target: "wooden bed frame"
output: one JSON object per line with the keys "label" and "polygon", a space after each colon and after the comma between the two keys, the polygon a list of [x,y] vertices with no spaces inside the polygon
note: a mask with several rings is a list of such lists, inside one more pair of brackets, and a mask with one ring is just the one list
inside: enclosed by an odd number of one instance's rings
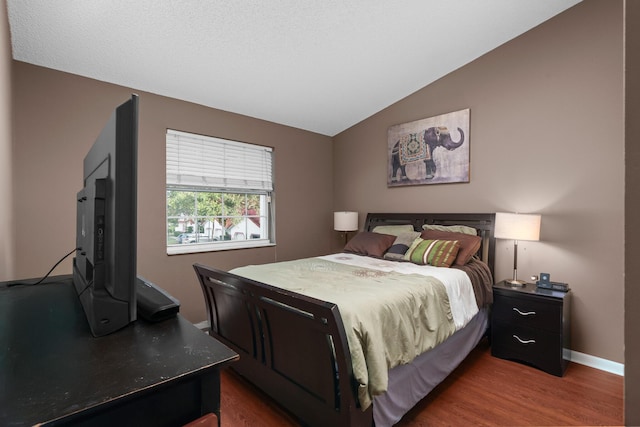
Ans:
{"label": "wooden bed frame", "polygon": [[[355,382],[352,371],[352,364],[345,331],[338,307],[332,303],[312,298],[195,263],[194,267],[203,291],[207,308],[211,335],[233,349],[240,355],[240,360],[231,367],[269,395],[307,426],[373,426],[372,405],[363,412],[358,402]],[[422,224],[467,225],[476,228],[483,239],[482,258],[493,272],[495,245],[493,234],[495,214],[368,214],[364,228],[367,232],[379,225],[413,224],[415,230],[422,230]]]}

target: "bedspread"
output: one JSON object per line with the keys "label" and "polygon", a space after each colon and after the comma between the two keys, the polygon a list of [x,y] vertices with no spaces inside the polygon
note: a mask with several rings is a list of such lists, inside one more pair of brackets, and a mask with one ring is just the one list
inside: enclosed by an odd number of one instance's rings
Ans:
{"label": "bedspread", "polygon": [[404,274],[393,271],[374,270],[318,258],[309,258],[300,260],[236,268],[230,272],[238,275],[329,302],[337,304],[344,324],[352,360],[354,375],[359,384],[358,397],[364,411],[371,403],[373,397],[386,391],[388,380],[388,370],[400,364],[408,363],[418,355],[436,346],[454,333],[456,329],[446,288],[441,281],[435,278],[416,274]]}
{"label": "bedspread", "polygon": [[461,266],[453,265],[451,268],[462,270],[470,277],[478,307],[484,307],[493,303],[493,299],[492,287],[493,285],[493,277],[489,268],[485,263],[473,257],[468,264]]}
{"label": "bedspread", "polygon": [[465,270],[424,265],[417,265],[410,262],[399,262],[346,253],[334,254],[319,257],[327,260],[376,270],[389,271],[406,274],[417,274],[423,276],[432,276],[441,281],[446,288],[456,329],[463,328],[477,313],[479,308],[474,291],[473,282]]}

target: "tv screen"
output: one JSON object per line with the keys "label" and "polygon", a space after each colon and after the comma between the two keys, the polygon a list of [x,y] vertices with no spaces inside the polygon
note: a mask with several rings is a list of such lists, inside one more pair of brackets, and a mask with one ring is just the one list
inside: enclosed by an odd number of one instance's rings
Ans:
{"label": "tv screen", "polygon": [[93,335],[97,337],[106,335],[121,329],[136,319],[137,171],[138,95],[132,95],[131,99],[116,108],[83,160],[83,187],[77,197],[76,255],[73,264],[73,281]]}

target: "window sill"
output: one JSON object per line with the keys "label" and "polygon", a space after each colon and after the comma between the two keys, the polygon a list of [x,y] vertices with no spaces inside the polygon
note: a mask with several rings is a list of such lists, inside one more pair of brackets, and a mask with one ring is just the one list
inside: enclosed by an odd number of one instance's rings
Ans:
{"label": "window sill", "polygon": [[246,249],[262,247],[275,246],[275,244],[267,240],[244,240],[240,241],[234,241],[211,243],[185,244],[167,246],[167,255],[175,255],[195,253],[212,252],[240,249]]}

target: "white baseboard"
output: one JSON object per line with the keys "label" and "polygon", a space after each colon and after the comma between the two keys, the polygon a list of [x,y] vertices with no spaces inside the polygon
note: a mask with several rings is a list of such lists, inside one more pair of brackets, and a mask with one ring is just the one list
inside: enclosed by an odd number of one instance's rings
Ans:
{"label": "white baseboard", "polygon": [[568,360],[591,367],[608,372],[621,376],[624,376],[624,364],[616,362],[586,354],[571,350],[569,350],[569,355]]}

